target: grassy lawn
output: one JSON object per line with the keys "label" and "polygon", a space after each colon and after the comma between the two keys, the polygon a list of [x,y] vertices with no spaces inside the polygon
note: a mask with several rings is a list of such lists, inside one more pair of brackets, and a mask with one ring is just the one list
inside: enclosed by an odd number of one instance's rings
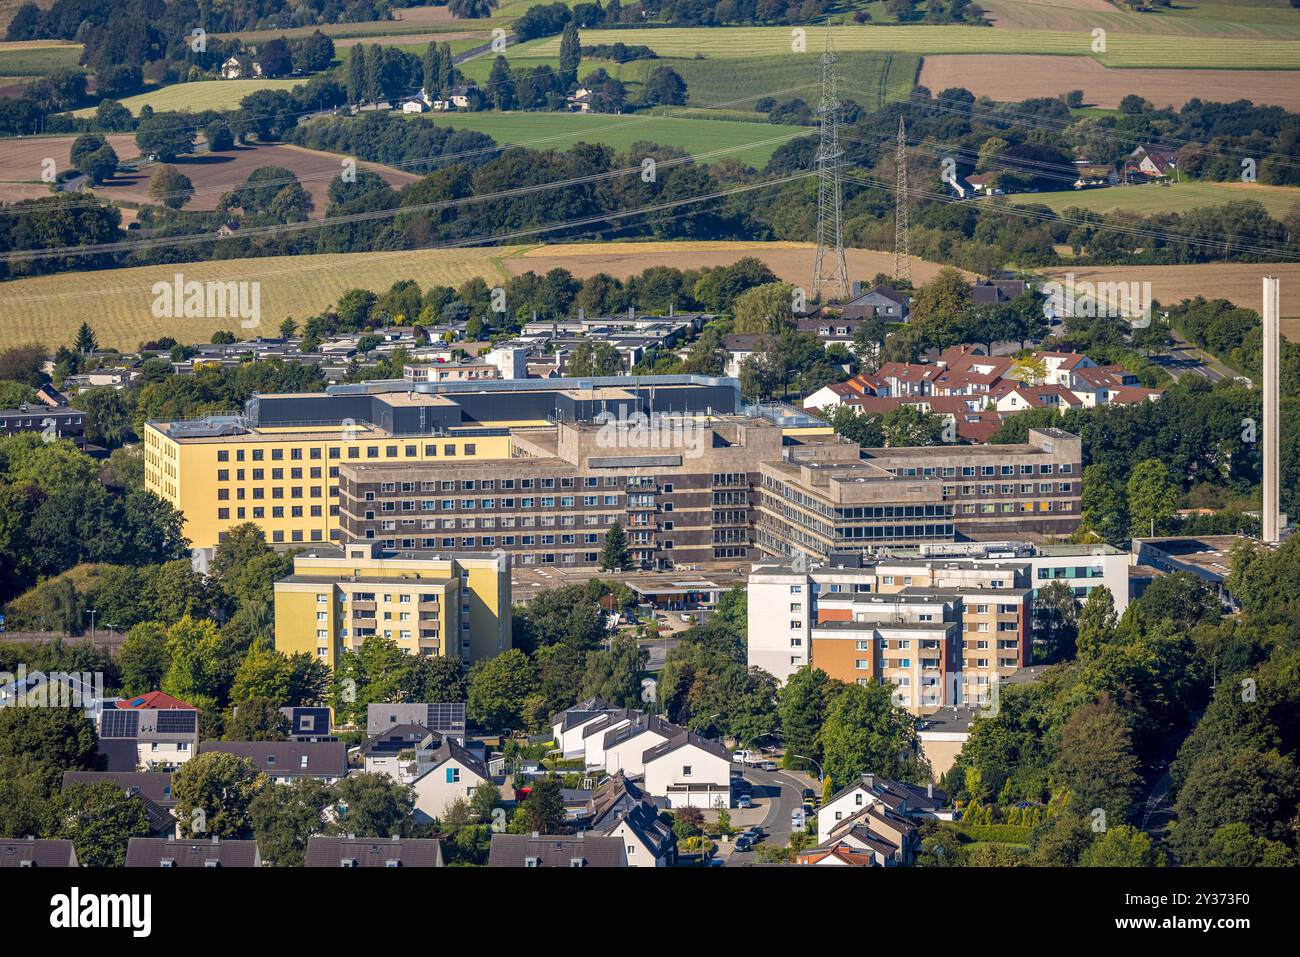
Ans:
{"label": "grassy lawn", "polygon": [[1300,204],[1300,187],[1271,186],[1260,184],[1184,182],[1165,187],[1152,184],[1014,195],[1007,197],[1016,205],[1043,204],[1058,212],[1071,207],[1100,212],[1122,209],[1148,214],[1185,211],[1191,209],[1251,200],[1259,202],[1275,217],[1280,217],[1293,207]]}
{"label": "grassy lawn", "polygon": [[761,167],[783,141],[810,134],[811,128],[724,120],[692,119],[654,114],[614,115],[549,112],[482,112],[478,113],[423,114],[437,124],[483,132],[500,143],[526,145],[535,149],[564,149],[576,142],[600,143],[623,151],[639,140],[674,146],[696,154],[725,149],[729,151],[723,155]]}
{"label": "grassy lawn", "polygon": [[[307,77],[277,79],[207,80],[167,85],[151,91],[124,98],[121,102],[135,114],[145,105],[151,105],[155,112],[216,110],[237,108],[241,100],[249,94],[261,89],[288,90],[306,83]],[[93,115],[95,108],[87,108],[73,112],[77,116]]]}
{"label": "grassy lawn", "polygon": [[[1004,30],[961,26],[917,26],[895,27],[845,26],[836,28],[834,43],[839,53],[864,52],[929,54],[1016,53],[1092,56],[1090,33],[1077,31]],[[1111,34],[1105,52],[1094,56],[1100,63],[1115,67],[1217,68],[1300,69],[1300,41],[1268,39],[1220,39],[1215,37]],[[662,56],[743,59],[761,56],[797,55],[791,53],[791,29],[782,27],[649,29],[634,31],[582,31],[582,44],[587,45],[624,41],[648,45]],[[804,57],[812,60],[823,46],[823,28],[808,27]],[[558,55],[559,37],[553,37],[527,44],[531,55]]]}
{"label": "grassy lawn", "polygon": [[80,69],[79,62],[82,50],[81,44],[65,44],[54,41],[32,41],[15,43],[0,43],[0,76],[13,77],[28,77],[44,75],[58,69]]}

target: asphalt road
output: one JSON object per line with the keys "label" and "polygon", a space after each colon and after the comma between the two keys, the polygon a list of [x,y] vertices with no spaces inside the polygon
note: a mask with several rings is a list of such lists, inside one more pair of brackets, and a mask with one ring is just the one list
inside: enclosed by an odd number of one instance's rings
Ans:
{"label": "asphalt road", "polygon": [[1153,360],[1166,369],[1169,373],[1177,378],[1186,373],[1198,375],[1212,382],[1234,377],[1235,373],[1212,356],[1198,349],[1175,334],[1174,342],[1167,357],[1158,357]]}
{"label": "asphalt road", "polygon": [[[789,842],[791,831],[791,813],[802,805],[802,790],[809,785],[790,772],[784,771],[767,772],[745,765],[733,764],[734,768],[742,769],[744,778],[752,787],[751,795],[755,802],[767,807],[767,811],[761,823],[764,834],[763,842],[782,847]],[[733,851],[727,856],[740,855],[736,863],[743,863],[753,852]]]}

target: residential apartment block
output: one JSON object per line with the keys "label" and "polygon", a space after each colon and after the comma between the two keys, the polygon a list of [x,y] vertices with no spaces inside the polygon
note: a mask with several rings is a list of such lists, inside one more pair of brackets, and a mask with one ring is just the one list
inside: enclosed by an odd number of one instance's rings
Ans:
{"label": "residential apartment block", "polygon": [[354,650],[368,635],[391,637],[405,653],[453,658],[467,665],[494,656],[511,647],[510,561],[488,555],[387,553],[374,542],[360,542],[338,549],[326,547],[296,555],[293,574],[275,584],[275,647],[286,655],[305,651],[333,669],[343,648]]}
{"label": "residential apartment block", "polygon": [[754,565],[748,583],[748,660],[783,681],[800,666],[810,664],[845,682],[887,681],[897,688],[899,702],[927,716],[944,707],[985,701],[993,681],[1007,679],[1032,660],[1032,604],[1040,589],[1052,581],[1064,582],[1081,601],[1097,587],[1107,587],[1120,614],[1127,608],[1129,555],[1107,545],[1038,545],[1022,542],[965,542],[895,550],[864,563],[855,556],[840,556],[836,562],[808,562],[804,558]]}
{"label": "residential apartment block", "polygon": [[895,703],[920,715],[959,703],[977,704],[991,701],[995,684],[1031,662],[1032,632],[1031,565],[1025,561],[887,560],[863,567],[815,566],[808,570],[791,561],[754,566],[748,585],[748,662],[784,681],[798,668],[810,664],[839,680],[864,684],[878,682],[893,685]]}

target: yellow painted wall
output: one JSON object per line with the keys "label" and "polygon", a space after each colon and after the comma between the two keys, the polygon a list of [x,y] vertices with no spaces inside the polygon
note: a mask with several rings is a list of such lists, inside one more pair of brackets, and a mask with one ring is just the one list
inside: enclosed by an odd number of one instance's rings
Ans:
{"label": "yellow painted wall", "polygon": [[[264,431],[232,438],[175,440],[151,425],[146,427],[146,487],[175,506],[184,516],[184,532],[194,548],[214,548],[221,531],[244,522],[254,522],[262,528],[271,544],[327,543],[340,524],[329,508],[339,501],[328,492],[337,486],[337,478],[330,479],[329,470],[346,462],[380,464],[402,462],[496,460],[509,458],[510,436],[393,437],[367,431],[345,441],[341,428],[284,432]],[[426,443],[436,445],[436,456],[425,456]],[[263,469],[263,479],[253,480],[253,469]],[[265,498],[255,499],[253,489],[261,487]],[[379,450],[376,459],[367,455],[370,446]],[[291,497],[294,486],[301,488],[301,498]],[[218,480],[219,469],[229,473],[226,481]],[[357,458],[348,458],[348,449],[359,449]],[[282,478],[273,479],[273,469],[283,469]],[[467,444],[475,447],[473,457],[465,455]],[[302,470],[302,478],[292,478],[294,467]],[[254,449],[262,453],[262,461],[253,461]],[[283,498],[274,498],[274,488],[282,489]],[[228,461],[219,461],[219,452],[227,453]],[[239,450],[244,451],[244,462],[236,459]],[[389,448],[396,448],[396,456],[387,456]],[[273,459],[273,450],[279,451],[283,458]],[[330,459],[331,449],[337,450],[338,458]],[[220,499],[223,488],[228,497]]]}
{"label": "yellow painted wall", "polygon": [[[310,576],[314,582],[281,581],[275,585],[275,648],[287,654],[304,651],[334,667],[341,647],[356,648],[361,640],[351,630],[347,639],[342,638],[340,629],[351,625],[340,618],[344,592],[375,592],[375,633],[382,636],[387,629],[398,645],[417,655],[421,646],[418,595],[433,592],[439,593],[439,656],[461,659],[471,663],[491,657],[511,647],[509,571],[500,567],[496,559],[486,555],[483,559],[450,560],[298,557],[295,561],[295,576]],[[469,607],[469,631],[464,635],[460,627],[462,602]],[[457,587],[456,578],[463,575],[466,584],[463,594]],[[414,615],[409,624],[400,621],[403,611]],[[327,621],[317,621],[317,611],[327,610]],[[411,639],[400,638],[403,628],[412,631]],[[317,602],[318,593],[330,595],[326,603]],[[317,651],[328,646],[327,658],[320,658]],[[413,600],[403,605],[400,595],[411,595]],[[461,647],[462,638],[469,639],[469,648]],[[327,640],[316,634],[324,628]],[[409,579],[410,585],[391,579]]]}

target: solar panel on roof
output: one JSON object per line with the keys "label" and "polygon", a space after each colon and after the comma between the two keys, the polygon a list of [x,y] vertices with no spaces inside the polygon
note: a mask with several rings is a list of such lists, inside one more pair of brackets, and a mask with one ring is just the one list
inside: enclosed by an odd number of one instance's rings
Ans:
{"label": "solar panel on roof", "polygon": [[104,711],[102,717],[101,738],[134,738],[138,736],[139,720],[139,712],[113,709]]}
{"label": "solar panel on roof", "polygon": [[428,707],[428,729],[446,735],[464,737],[466,732],[466,704],[462,702],[430,703]]}
{"label": "solar panel on roof", "polygon": [[158,712],[156,719],[156,728],[159,733],[192,733],[196,728],[197,712],[188,710],[165,710]]}
{"label": "solar panel on roof", "polygon": [[304,733],[325,734],[329,732],[329,708],[300,707],[294,709],[294,733]]}

